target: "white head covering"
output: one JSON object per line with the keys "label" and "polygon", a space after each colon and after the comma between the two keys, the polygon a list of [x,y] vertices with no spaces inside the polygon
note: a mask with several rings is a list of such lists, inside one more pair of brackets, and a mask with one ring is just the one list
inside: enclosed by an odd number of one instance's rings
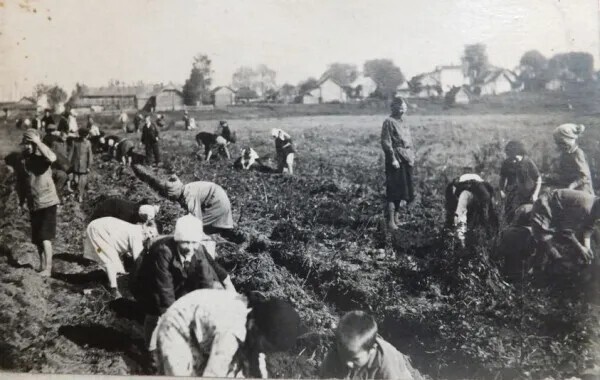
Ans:
{"label": "white head covering", "polygon": [[149,221],[154,219],[156,215],[159,211],[160,207],[159,205],[141,205],[139,209],[138,213],[143,220]]}
{"label": "white head covering", "polygon": [[474,181],[481,182],[485,181],[478,175],[473,173],[469,173],[467,174],[460,175],[459,182]]}
{"label": "white head covering", "polygon": [[281,129],[273,128],[271,131],[271,136],[274,137],[278,137],[281,131]]}
{"label": "white head covering", "polygon": [[192,215],[188,214],[178,219],[175,226],[174,239],[176,241],[187,241],[198,242],[203,241],[206,237],[203,231],[203,223],[199,219]]}

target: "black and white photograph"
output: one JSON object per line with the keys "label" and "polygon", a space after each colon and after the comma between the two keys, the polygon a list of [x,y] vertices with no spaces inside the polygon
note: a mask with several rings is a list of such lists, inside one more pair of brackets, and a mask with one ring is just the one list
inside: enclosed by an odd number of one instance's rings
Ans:
{"label": "black and white photograph", "polygon": [[600,221],[600,139],[600,0],[0,0],[0,379],[135,377],[440,380],[585,380],[600,379]]}

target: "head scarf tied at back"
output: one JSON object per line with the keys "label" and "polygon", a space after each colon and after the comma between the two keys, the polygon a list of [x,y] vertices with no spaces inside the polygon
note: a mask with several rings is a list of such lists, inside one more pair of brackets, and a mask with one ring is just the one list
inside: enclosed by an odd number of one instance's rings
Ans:
{"label": "head scarf tied at back", "polygon": [[193,215],[189,214],[179,218],[176,223],[174,233],[174,240],[180,242],[178,241],[193,242],[200,242],[205,240],[206,236],[203,231],[203,223]]}
{"label": "head scarf tied at back", "polygon": [[579,137],[579,135],[583,133],[585,129],[585,126],[581,124],[577,124],[567,123],[568,124],[563,124],[557,127],[554,131],[553,136],[556,142],[566,142],[568,143],[571,142]]}
{"label": "head scarf tied at back", "polygon": [[142,220],[146,221],[150,221],[154,219],[160,208],[160,206],[158,205],[152,205],[146,204],[139,207],[138,213]]}
{"label": "head scarf tied at back", "polygon": [[286,138],[290,138],[290,135],[289,135],[281,129],[275,128],[274,127],[271,131],[271,136],[275,138],[281,138],[282,140]]}
{"label": "head scarf tied at back", "polygon": [[167,197],[172,198],[176,198],[175,199],[180,197],[183,191],[184,184],[179,180],[177,176],[173,175],[165,184],[164,187]]}

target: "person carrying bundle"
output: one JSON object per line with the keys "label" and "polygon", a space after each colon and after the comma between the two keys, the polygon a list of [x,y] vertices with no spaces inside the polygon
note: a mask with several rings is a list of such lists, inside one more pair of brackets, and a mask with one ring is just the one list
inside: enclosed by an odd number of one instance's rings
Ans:
{"label": "person carrying bundle", "polygon": [[86,234],[84,242],[84,257],[100,264],[107,275],[111,294],[115,299],[122,297],[117,286],[117,275],[126,272],[120,257],[127,256],[135,261],[144,249],[144,245],[150,239],[159,235],[154,221],[149,221],[144,224],[132,224],[122,220],[112,217],[103,217],[90,222],[86,229]]}
{"label": "person carrying bundle", "polygon": [[190,293],[177,300],[163,315],[156,329],[157,358],[160,375],[177,376],[195,376],[215,378],[236,377],[269,378],[266,366],[266,354],[289,350],[295,343],[300,331],[300,318],[296,310],[286,301],[274,298],[268,299],[258,294],[252,294],[247,297],[236,293],[210,289],[202,289]]}

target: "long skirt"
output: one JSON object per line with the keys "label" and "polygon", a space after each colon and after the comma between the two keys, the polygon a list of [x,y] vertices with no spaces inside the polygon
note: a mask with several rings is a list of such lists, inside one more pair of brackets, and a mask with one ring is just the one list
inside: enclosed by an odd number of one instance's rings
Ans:
{"label": "long skirt", "polygon": [[386,198],[388,202],[398,202],[403,200],[410,204],[414,199],[414,193],[412,173],[412,167],[402,161],[399,168],[394,168],[390,162],[386,162]]}

